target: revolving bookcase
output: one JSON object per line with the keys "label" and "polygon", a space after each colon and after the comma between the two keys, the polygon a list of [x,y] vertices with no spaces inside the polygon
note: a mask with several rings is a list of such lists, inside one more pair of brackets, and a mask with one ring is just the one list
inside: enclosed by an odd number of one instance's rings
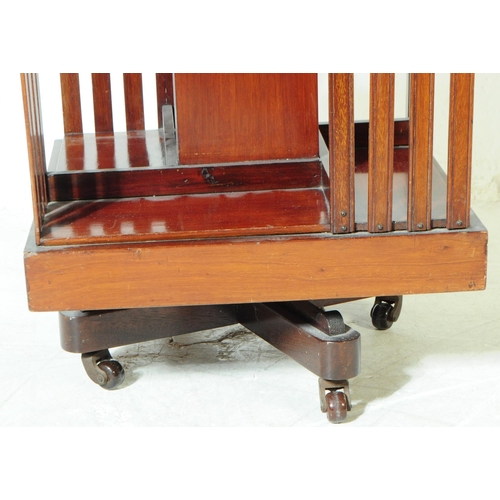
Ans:
{"label": "revolving bookcase", "polygon": [[60,74],[64,131],[46,161],[42,121],[42,102],[38,74],[21,74],[35,219],[24,253],[29,307],[33,311],[59,311],[62,348],[81,355],[85,369],[92,380],[108,390],[117,387],[126,375],[118,360],[112,359],[108,348],[240,323],[318,376],[321,408],[331,422],[345,421],[351,406],[348,381],[360,372],[360,334],[345,324],[335,304],[375,296],[371,314],[374,327],[386,330],[399,318],[403,295],[484,289],[485,285],[487,232],[470,208],[472,126],[474,78],[470,73],[450,75],[448,157],[446,176],[433,157],[434,74],[409,75],[409,118],[394,120],[394,74],[370,74],[370,121],[354,123],[354,74],[328,74],[328,123],[318,123],[318,80],[316,74],[155,74],[157,128],[146,128],[143,74],[122,75],[126,130],[115,131],[110,74],[91,74],[94,128],[84,131],[79,74]]}

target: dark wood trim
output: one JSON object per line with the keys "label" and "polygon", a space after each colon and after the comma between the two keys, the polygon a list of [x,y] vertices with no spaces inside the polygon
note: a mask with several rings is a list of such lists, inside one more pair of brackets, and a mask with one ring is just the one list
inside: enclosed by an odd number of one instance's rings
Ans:
{"label": "dark wood trim", "polygon": [[[323,174],[323,167],[319,160],[306,162],[257,164],[249,165],[240,165],[164,168],[105,169],[91,172],[49,172],[48,177],[50,201],[92,200],[104,198],[124,198],[128,197],[196,194],[220,192],[238,192],[258,190],[314,188],[320,187]],[[110,140],[98,142],[98,154],[107,144],[109,148],[114,148],[114,142],[111,137]],[[100,161],[99,165],[104,167]]]}
{"label": "dark wood trim", "polygon": [[359,374],[361,365],[360,333],[346,327],[346,333],[330,336],[311,326],[305,327],[304,320],[299,316],[294,315],[279,304],[260,304],[247,304],[238,306],[238,319],[244,326],[287,355],[319,377],[329,380],[341,380],[355,377]]}
{"label": "dark wood trim", "polygon": [[146,308],[97,311],[76,311],[60,312],[59,318],[61,341],[62,348],[68,352],[81,353],[96,351],[109,348],[201,331],[229,326],[237,323],[235,307],[221,306],[193,306],[188,307]]}

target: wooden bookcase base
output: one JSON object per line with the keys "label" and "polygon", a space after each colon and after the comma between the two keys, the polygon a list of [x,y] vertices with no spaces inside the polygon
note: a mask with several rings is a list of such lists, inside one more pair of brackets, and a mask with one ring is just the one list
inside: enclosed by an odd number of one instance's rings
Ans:
{"label": "wooden bookcase base", "polygon": [[333,235],[327,233],[274,237],[248,237],[228,239],[57,246],[36,246],[32,232],[25,249],[24,260],[30,310],[37,311],[99,310],[311,300],[350,297],[365,297],[482,290],[486,284],[486,258],[487,232],[478,219],[472,215],[472,226],[465,230],[437,229],[421,233],[397,232],[375,235],[364,233]]}
{"label": "wooden bookcase base", "polygon": [[61,312],[59,316],[62,347],[68,351],[81,353],[84,367],[91,380],[106,389],[113,389],[119,386],[125,377],[124,369],[117,360],[112,358],[108,348],[236,324],[241,324],[318,376],[320,380],[320,398],[321,408],[332,422],[337,423],[345,420],[350,404],[348,379],[358,376],[360,369],[360,334],[344,324],[340,313],[325,310],[310,302],[258,304],[243,304],[231,306],[202,306],[136,309],[86,312],[81,311]]}

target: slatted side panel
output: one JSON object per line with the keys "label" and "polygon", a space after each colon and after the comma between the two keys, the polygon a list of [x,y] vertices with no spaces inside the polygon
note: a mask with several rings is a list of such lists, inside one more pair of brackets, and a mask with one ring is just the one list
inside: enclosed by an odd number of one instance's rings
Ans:
{"label": "slatted side panel", "polygon": [[142,75],[139,73],[126,73],[123,75],[125,102],[126,125],[128,131],[145,130],[144,111]]}
{"label": "slatted side panel", "polygon": [[46,163],[43,134],[40,99],[38,75],[31,73],[21,74],[21,79],[23,98],[27,139],[30,174],[34,220],[35,235],[37,246],[40,242],[41,230],[48,200],[46,181]]}
{"label": "slatted side panel", "polygon": [[163,125],[163,120],[162,109],[163,105],[167,104],[174,105],[173,88],[173,73],[157,73],[156,76],[157,104],[158,127],[161,128]]}
{"label": "slatted side panel", "polygon": [[423,231],[431,229],[432,187],[433,145],[434,97],[434,74],[421,74],[410,74],[409,139],[409,149],[408,198],[408,231]]}
{"label": "slatted side panel", "polygon": [[113,125],[112,99],[111,92],[111,81],[109,73],[92,73],[92,80],[93,100],[94,108],[94,121],[96,133],[112,133],[114,128]]}
{"label": "slatted side panel", "polygon": [[471,171],[472,143],[473,100],[474,88],[474,74],[450,74],[450,98],[448,160],[447,212],[447,229],[462,229],[470,226]]}
{"label": "slatted side panel", "polygon": [[392,202],[394,138],[394,74],[375,73],[370,75],[370,113],[368,183],[368,231],[376,233],[392,231]]}
{"label": "slatted side panel", "polygon": [[331,223],[333,233],[342,233],[353,232],[355,228],[354,199],[354,74],[329,74],[329,130],[330,158],[329,156]]}

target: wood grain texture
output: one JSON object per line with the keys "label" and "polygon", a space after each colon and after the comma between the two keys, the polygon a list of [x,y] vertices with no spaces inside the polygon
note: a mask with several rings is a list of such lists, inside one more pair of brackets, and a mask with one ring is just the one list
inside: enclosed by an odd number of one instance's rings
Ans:
{"label": "wood grain texture", "polygon": [[314,327],[310,328],[304,327],[304,321],[300,316],[294,315],[280,304],[259,304],[238,305],[238,320],[247,328],[287,355],[319,377],[328,380],[341,380],[355,377],[359,374],[361,365],[360,334],[350,328],[346,333],[334,336],[328,336]]}
{"label": "wood grain texture", "polygon": [[283,190],[162,197],[134,198],[127,199],[72,202],[59,207],[46,215],[41,243],[48,245],[165,240],[185,238],[210,238],[264,234],[314,233],[327,231],[329,227],[328,204],[322,189]]}
{"label": "wood grain texture", "polygon": [[447,225],[448,229],[462,229],[468,227],[470,222],[471,175],[473,117],[474,83],[474,74],[450,74],[450,102],[449,125],[448,162]]}
{"label": "wood grain texture", "polygon": [[[153,165],[135,168],[127,163],[115,168],[113,160],[106,164],[101,159],[101,153],[107,149],[109,153],[113,152],[113,159],[120,156],[130,161],[130,156],[121,154],[119,142],[115,152],[115,142],[112,137],[99,137],[96,144],[98,163],[83,172],[68,170],[68,159],[57,151],[53,154],[65,162],[64,169],[49,172],[47,178],[50,201],[93,200],[103,198],[121,198],[125,197],[174,195],[239,192],[257,190],[294,189],[320,187],[325,174],[320,160],[289,163],[285,170],[282,163],[248,164],[241,164],[209,167],[193,166],[174,168],[163,168]],[[103,160],[110,159],[104,153]],[[64,145],[60,143],[59,150]]]}
{"label": "wood grain texture", "polygon": [[109,73],[93,73],[92,76],[93,101],[94,107],[94,113],[95,133],[112,133],[114,129],[113,124],[112,99],[111,94],[111,81]]}
{"label": "wood grain texture", "polygon": [[45,176],[46,174],[46,162],[42,122],[39,86],[38,75],[33,73],[21,74],[21,80],[25,121],[32,198],[32,202],[34,219],[35,240],[39,245],[43,223],[43,218],[45,214],[48,201],[48,193]]}
{"label": "wood grain texture", "polygon": [[368,191],[368,231],[375,233],[392,231],[392,198],[393,176],[394,124],[394,74],[375,73],[370,75],[370,117],[369,140],[369,168]]}
{"label": "wood grain texture", "polygon": [[79,73],[61,73],[60,76],[63,114],[64,130],[64,134],[80,134],[83,132],[79,78]]}
{"label": "wood grain texture", "polygon": [[331,298],[482,290],[485,285],[487,233],[481,225],[475,225],[473,230],[461,231],[438,230],[424,233],[396,233],[377,235],[362,233],[351,235],[226,239],[215,241],[195,241],[108,245],[89,245],[70,247],[36,247],[31,237],[25,251],[25,267],[30,308],[37,311],[82,310],[164,306],[309,300]]}
{"label": "wood grain texture", "polygon": [[124,87],[126,126],[128,131],[144,130],[145,129],[142,75],[141,73],[124,73],[123,76]]}
{"label": "wood grain texture", "polygon": [[330,153],[329,157],[330,185],[331,221],[333,233],[346,233],[355,231],[354,169],[355,165],[354,144],[354,76],[350,74],[329,74],[329,134]]}
{"label": "wood grain texture", "polygon": [[408,230],[413,231],[429,230],[431,226],[432,192],[433,143],[434,103],[434,74],[410,74],[410,140],[408,202]]}
{"label": "wood grain texture", "polygon": [[234,307],[214,306],[195,306],[189,307],[148,308],[119,310],[95,311],[73,311],[60,313],[59,318],[61,342],[62,348],[67,351],[77,353],[88,352],[179,335],[199,331],[224,327],[237,323]]}
{"label": "wood grain texture", "polygon": [[175,78],[177,134],[179,150],[179,163],[184,164],[202,164],[294,158],[317,158],[319,149],[318,140],[317,74],[177,74]]}
{"label": "wood grain texture", "polygon": [[[409,120],[405,118],[406,119],[398,119],[394,120],[394,141],[393,143],[394,147],[409,146]],[[370,127],[370,121],[360,121],[355,123],[355,145],[356,149],[369,147]]]}

